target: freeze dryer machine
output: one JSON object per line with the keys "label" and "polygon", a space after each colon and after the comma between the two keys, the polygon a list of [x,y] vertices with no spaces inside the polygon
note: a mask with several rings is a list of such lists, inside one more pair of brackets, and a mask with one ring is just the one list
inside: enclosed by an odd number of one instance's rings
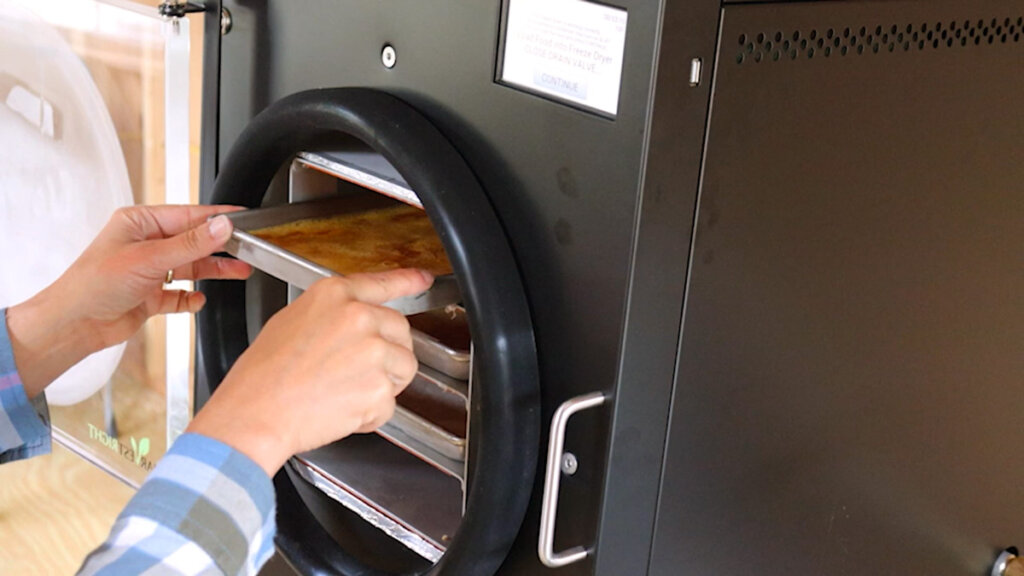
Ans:
{"label": "freeze dryer machine", "polygon": [[[293,460],[277,478],[281,554],[301,573],[474,575],[659,576],[724,574],[981,576],[1000,573],[999,553],[1023,542],[1024,460],[1015,454],[1024,437],[1024,199],[1024,2],[1017,0],[768,1],[672,0],[429,0],[229,0],[163,7],[168,13],[205,10],[201,201],[263,207],[384,197],[423,207],[453,264],[457,301],[469,335],[456,376],[422,361],[425,390],[455,398],[455,427],[405,410],[379,434],[354,437]],[[297,287],[260,274],[246,283],[204,284],[210,302],[199,318],[199,396],[208,395],[269,314],[287,303]]]}

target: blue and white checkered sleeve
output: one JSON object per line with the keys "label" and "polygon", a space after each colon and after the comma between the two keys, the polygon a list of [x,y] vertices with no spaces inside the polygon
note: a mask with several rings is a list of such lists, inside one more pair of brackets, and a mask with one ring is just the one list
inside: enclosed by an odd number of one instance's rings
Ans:
{"label": "blue and white checkered sleeve", "polygon": [[3,325],[0,329],[0,464],[51,452],[51,437],[48,410],[44,394],[39,395],[31,401],[27,397],[15,365],[11,343],[6,324],[6,309],[0,308],[0,317]]}
{"label": "blue and white checkered sleeve", "polygon": [[276,528],[274,519],[275,507],[273,486],[267,474],[248,457],[220,442],[198,434],[185,434],[178,439],[152,472],[118,518],[108,539],[88,557],[79,572],[80,576],[108,576],[129,574],[238,575],[255,575],[273,553],[273,539]]}

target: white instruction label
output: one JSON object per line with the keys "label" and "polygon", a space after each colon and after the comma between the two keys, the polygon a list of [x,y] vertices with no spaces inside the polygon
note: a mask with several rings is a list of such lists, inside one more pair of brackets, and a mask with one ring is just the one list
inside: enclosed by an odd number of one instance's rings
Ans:
{"label": "white instruction label", "polygon": [[509,0],[501,81],[615,115],[618,106],[628,14],[625,10],[582,0]]}

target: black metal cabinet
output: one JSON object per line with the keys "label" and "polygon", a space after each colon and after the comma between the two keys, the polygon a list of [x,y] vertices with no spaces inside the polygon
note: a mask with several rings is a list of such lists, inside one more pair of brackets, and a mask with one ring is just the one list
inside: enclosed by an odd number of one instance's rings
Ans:
{"label": "black metal cabinet", "polygon": [[760,574],[921,574],[959,576],[987,574],[997,551],[1024,539],[1019,503],[1024,495],[1024,463],[1011,453],[1024,434],[1012,416],[1024,409],[1020,388],[1024,365],[1024,258],[1024,117],[1016,100],[1024,91],[1023,2],[818,2],[725,7],[694,251],[650,574],[721,574],[752,570]]}
{"label": "black metal cabinet", "polygon": [[[233,28],[224,38],[209,24],[204,195],[219,160],[256,113],[287,95],[317,87],[369,86],[396,95],[420,111],[454,144],[480,181],[513,248],[533,318],[540,365],[544,427],[562,401],[581,394],[603,391],[611,401],[571,420],[566,445],[579,459],[579,472],[563,479],[555,547],[590,546],[594,553],[583,562],[555,570],[540,565],[536,551],[543,475],[531,488],[534,502],[501,574],[630,575],[722,574],[755,566],[759,574],[983,574],[999,549],[1024,540],[1012,506],[1022,495],[1011,447],[1023,438],[1010,417],[1023,407],[1014,389],[1024,372],[1021,244],[1024,239],[1024,119],[1016,102],[1024,87],[1024,2],[1003,0],[971,4],[950,1],[818,2],[621,1],[629,19],[618,113],[613,119],[496,83],[503,3],[228,0]],[[386,44],[398,53],[393,69],[381,64]]]}
{"label": "black metal cabinet", "polygon": [[[649,408],[626,402],[579,416],[570,424],[567,446],[581,461],[579,474],[562,482],[556,550],[578,545],[593,546],[600,530],[603,502],[622,503],[644,491],[645,503],[633,508],[633,519],[617,518],[607,538],[617,542],[625,530],[633,565],[646,563],[664,431],[683,277],[676,273],[675,287],[627,304],[649,132],[652,75],[661,14],[656,2],[620,2],[629,15],[619,109],[614,120],[496,83],[495,79],[502,11],[501,3],[444,2],[387,4],[347,1],[223,2],[232,15],[232,31],[220,39],[220,100],[216,139],[222,156],[252,117],[271,103],[297,91],[326,86],[362,86],[383,89],[405,100],[429,118],[462,153],[487,192],[519,262],[533,316],[540,364],[545,427],[561,401],[596,390],[615,395],[618,389]],[[661,303],[677,310],[660,328],[661,355],[644,358],[645,369],[658,370],[659,381],[651,382],[638,374],[621,382],[622,344],[627,312],[656,315]],[[691,226],[697,158],[704,114],[701,107],[690,112],[690,182],[658,194],[671,196],[672,213],[649,206],[650,215],[664,218],[681,210],[679,219],[661,223],[681,230],[678,249],[685,251]],[[532,489],[535,500],[502,573],[546,573],[536,554],[541,480]],[[631,432],[618,443],[625,457],[607,463],[613,415],[617,426]],[[559,570],[565,574],[594,574],[593,559]],[[393,45],[398,62],[391,70],[381,64],[383,46]],[[644,458],[637,462],[629,440],[640,431]],[[706,29],[701,37],[705,58],[710,58],[713,32]],[[608,494],[602,489],[608,477],[616,479]],[[707,90],[694,103],[706,106]],[[654,337],[650,328],[640,338]]]}

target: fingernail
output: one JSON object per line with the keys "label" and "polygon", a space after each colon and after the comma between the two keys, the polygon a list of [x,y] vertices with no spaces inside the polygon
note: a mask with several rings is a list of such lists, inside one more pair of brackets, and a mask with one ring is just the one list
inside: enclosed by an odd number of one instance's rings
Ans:
{"label": "fingernail", "polygon": [[230,224],[226,217],[222,215],[218,215],[209,221],[208,226],[209,233],[211,237],[218,240],[224,238],[229,234]]}
{"label": "fingernail", "polygon": [[428,284],[432,284],[434,280],[434,276],[429,272],[420,268],[419,272],[424,279]]}

